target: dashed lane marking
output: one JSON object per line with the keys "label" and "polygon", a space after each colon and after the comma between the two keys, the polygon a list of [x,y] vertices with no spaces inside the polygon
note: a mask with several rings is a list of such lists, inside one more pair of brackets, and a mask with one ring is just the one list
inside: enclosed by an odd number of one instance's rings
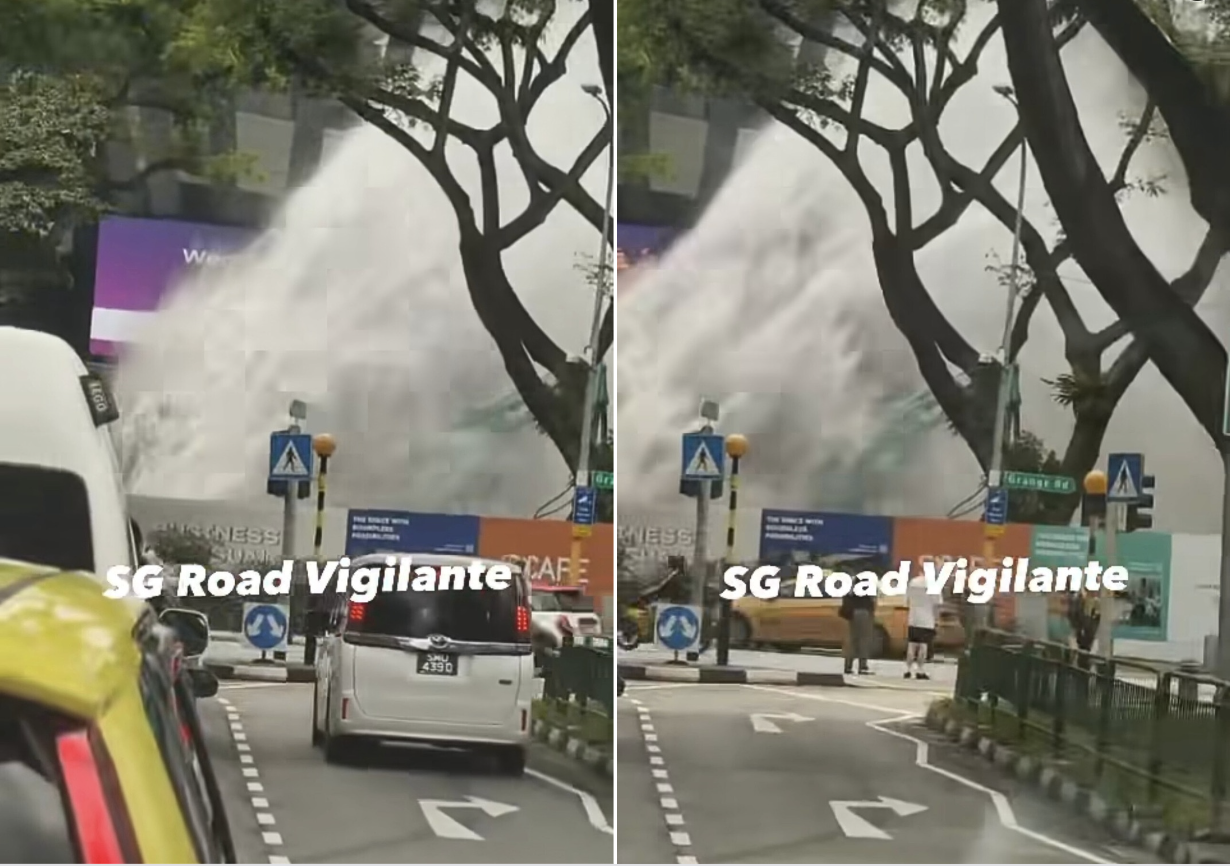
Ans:
{"label": "dashed lane marking", "polygon": [[676,862],[680,864],[697,864],[698,860],[692,852],[692,840],[686,829],[686,823],[671,783],[665,759],[661,753],[661,747],[657,745],[658,737],[649,709],[638,698],[630,697],[638,715],[639,727],[645,742],[651,774],[654,779],[659,796],[659,804],[671,844],[675,848]]}
{"label": "dashed lane marking", "polygon": [[264,790],[263,784],[259,780],[259,771],[256,766],[239,711],[228,699],[219,696],[218,700],[226,712],[229,728],[233,737],[241,766],[242,774],[247,781],[247,788],[250,795],[259,794],[263,796],[249,796],[264,845],[269,849],[268,863],[288,864],[292,862],[287,857],[277,852],[283,847],[284,841],[280,833],[274,829],[277,823]]}

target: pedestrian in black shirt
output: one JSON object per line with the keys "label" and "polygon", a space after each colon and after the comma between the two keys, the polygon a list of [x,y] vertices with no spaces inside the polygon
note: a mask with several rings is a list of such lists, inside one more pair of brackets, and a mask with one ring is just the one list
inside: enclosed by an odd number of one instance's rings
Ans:
{"label": "pedestrian in black shirt", "polygon": [[875,631],[875,611],[876,601],[874,596],[861,596],[849,593],[842,598],[839,615],[848,622],[848,633],[844,648],[844,673],[851,674],[855,673],[854,662],[858,661],[858,675],[870,675],[869,659]]}

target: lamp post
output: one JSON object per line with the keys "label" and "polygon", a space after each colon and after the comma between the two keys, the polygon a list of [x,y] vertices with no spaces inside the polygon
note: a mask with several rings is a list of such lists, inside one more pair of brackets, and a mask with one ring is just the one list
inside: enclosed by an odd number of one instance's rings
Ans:
{"label": "lamp post", "polygon": [[[729,568],[733,564],[737,517],[740,461],[748,452],[750,445],[747,438],[740,434],[731,434],[725,438],[725,450],[730,459],[728,519],[724,568]],[[717,642],[717,664],[722,667],[729,663],[731,606],[730,599],[721,598]]]}
{"label": "lamp post", "polygon": [[[1098,532],[1103,526],[1107,526],[1108,557],[1113,553],[1110,549],[1110,525],[1107,521],[1107,505],[1108,477],[1106,473],[1100,470],[1092,470],[1082,479],[1086,499],[1085,510],[1089,526],[1089,541],[1088,550],[1091,561],[1096,557]],[[1110,614],[1110,594],[1103,584],[1099,590],[1097,610],[1097,642],[1099,651],[1108,657],[1112,654],[1110,635],[1113,628],[1113,618]]]}
{"label": "lamp post", "polygon": [[[992,491],[1000,487],[1002,480],[1006,419],[1013,381],[1013,364],[1010,357],[1011,341],[1020,286],[1019,279],[1022,232],[1028,161],[1027,139],[1023,137],[1020,148],[1020,163],[1009,282],[1003,330],[999,350],[1000,374],[998,386],[993,428],[992,451],[986,481],[988,499],[993,495]],[[984,556],[986,560],[985,567],[996,568],[995,540],[1002,532],[1002,528],[987,524],[985,528]],[[997,86],[996,92],[1017,108],[1017,104],[1010,88]]]}
{"label": "lamp post", "polygon": [[[606,125],[611,128],[612,142],[608,149],[608,162],[600,247],[598,255],[598,277],[593,308],[588,350],[589,367],[583,399],[581,433],[577,466],[574,478],[574,504],[576,488],[590,487],[590,464],[594,401],[600,373],[599,345],[602,317],[607,294],[607,266],[610,242],[610,227],[615,178],[614,126],[611,108],[601,88],[596,84],[583,85],[583,91],[595,99],[603,109]],[[590,528],[574,524],[569,559],[569,584],[576,585],[579,579],[582,539],[589,534]]]}
{"label": "lamp post", "polygon": [[[320,561],[322,554],[327,472],[329,459],[336,452],[336,441],[332,435],[324,433],[313,436],[312,446],[318,460],[316,516],[313,545],[313,556],[316,561]],[[315,663],[317,648],[317,638],[322,624],[318,621],[320,609],[316,597],[310,596],[308,602],[308,613],[304,647],[304,663],[310,665]]]}

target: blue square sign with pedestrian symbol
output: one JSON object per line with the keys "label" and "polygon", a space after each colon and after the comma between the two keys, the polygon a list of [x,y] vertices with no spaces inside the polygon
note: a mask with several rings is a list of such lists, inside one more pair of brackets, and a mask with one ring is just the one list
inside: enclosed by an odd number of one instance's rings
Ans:
{"label": "blue square sign with pedestrian symbol", "polygon": [[1108,502],[1134,502],[1140,498],[1143,485],[1143,453],[1111,453],[1108,460],[1108,486],[1106,498]]}
{"label": "blue square sign with pedestrian symbol", "polygon": [[245,643],[254,649],[264,652],[286,650],[289,636],[289,606],[284,604],[256,603],[249,602],[243,605],[242,638]]}
{"label": "blue square sign with pedestrian symbol", "polygon": [[655,604],[655,642],[660,646],[678,653],[695,652],[701,642],[701,608],[697,606],[668,603]]}
{"label": "blue square sign with pedestrian symbol", "polygon": [[682,456],[681,479],[685,481],[710,481],[721,480],[724,476],[724,438],[719,434],[689,433],[682,436]]}
{"label": "blue square sign with pedestrian symbol", "polygon": [[279,431],[271,434],[270,441],[270,459],[268,480],[286,482],[312,480],[313,458],[312,438],[310,434],[294,433]]}

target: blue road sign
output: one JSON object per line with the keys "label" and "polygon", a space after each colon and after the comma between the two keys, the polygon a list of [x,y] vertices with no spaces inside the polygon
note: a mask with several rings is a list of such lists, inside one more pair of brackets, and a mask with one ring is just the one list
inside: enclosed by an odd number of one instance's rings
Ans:
{"label": "blue road sign", "polygon": [[245,603],[242,625],[242,634],[245,642],[253,648],[262,651],[282,651],[286,649],[289,629],[289,605],[262,603]]}
{"label": "blue road sign", "polygon": [[572,516],[572,523],[579,525],[591,525],[595,524],[596,506],[596,489],[591,487],[576,487],[574,493]]}
{"label": "blue road sign", "polygon": [[688,433],[682,436],[681,480],[688,481],[721,480],[724,476],[724,439],[720,434]]}
{"label": "blue road sign", "polygon": [[987,493],[985,505],[984,520],[987,525],[1005,525],[1007,521],[1008,503],[1008,491],[1004,488],[990,488]]}
{"label": "blue road sign", "polygon": [[277,431],[270,435],[269,481],[308,481],[312,480],[313,460],[312,438],[310,434],[292,433]]}
{"label": "blue road sign", "polygon": [[667,649],[677,652],[693,652],[701,643],[701,610],[698,606],[674,604],[657,604],[656,609],[656,624],[655,628],[656,642]]}
{"label": "blue road sign", "polygon": [[1141,497],[1144,463],[1142,453],[1111,453],[1108,462],[1108,479],[1107,502],[1135,502]]}

